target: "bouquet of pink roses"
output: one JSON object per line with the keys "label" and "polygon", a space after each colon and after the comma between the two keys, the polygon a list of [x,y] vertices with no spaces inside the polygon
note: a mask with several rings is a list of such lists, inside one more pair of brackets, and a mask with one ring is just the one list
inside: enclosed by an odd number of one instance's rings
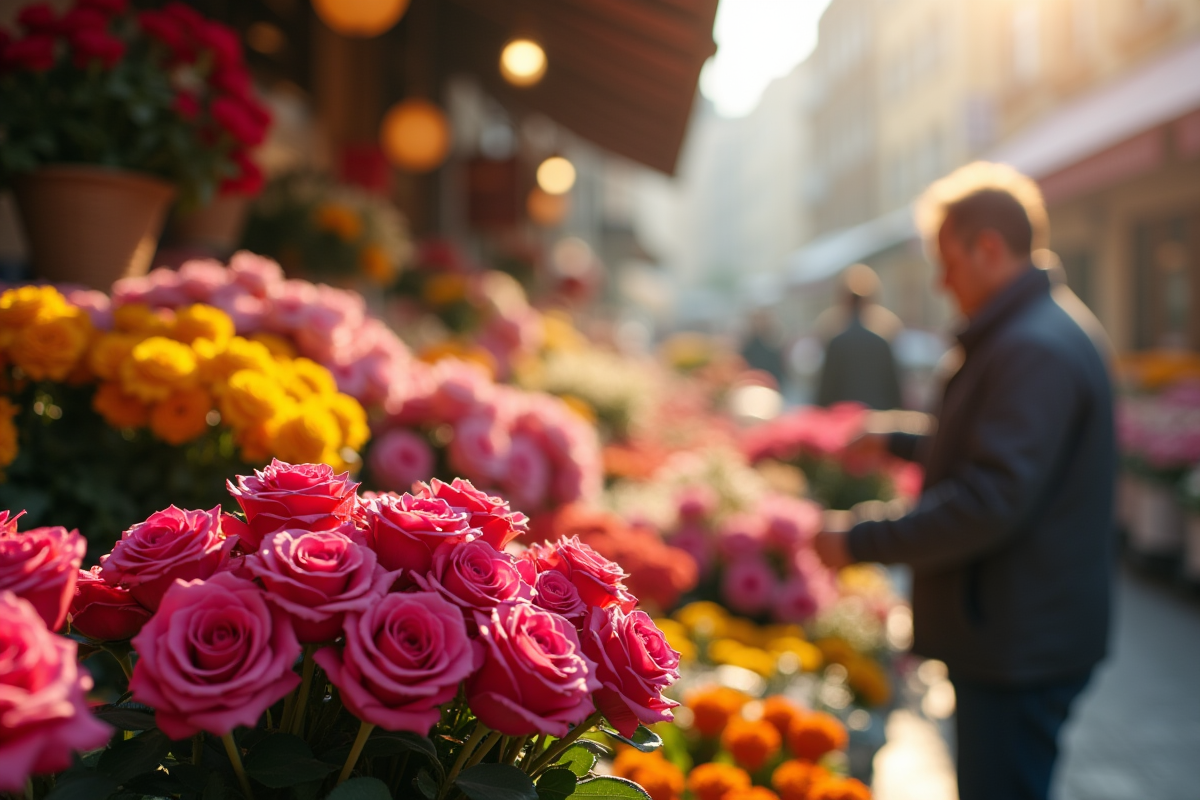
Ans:
{"label": "bouquet of pink roses", "polygon": [[[358,485],[325,465],[274,463],[227,486],[244,515],[171,507],[130,528],[97,567],[82,572],[83,538],[60,527],[17,532],[17,521],[0,512],[0,792],[29,797],[316,798],[484,798],[649,797],[635,783],[591,771],[604,745],[582,735],[594,731],[646,751],[661,743],[643,724],[669,721],[676,703],[662,694],[678,677],[679,657],[627,588],[622,569],[574,538],[540,545],[513,556],[504,548],[527,527],[524,515],[461,480],[420,485],[413,494],[358,494]],[[115,658],[126,675],[115,702],[88,708],[92,680],[77,659],[102,649]]]}

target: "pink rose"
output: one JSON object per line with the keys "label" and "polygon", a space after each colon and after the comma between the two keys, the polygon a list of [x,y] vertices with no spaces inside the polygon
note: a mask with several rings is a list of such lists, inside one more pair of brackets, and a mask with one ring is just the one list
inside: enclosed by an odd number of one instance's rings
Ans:
{"label": "pink rose", "polygon": [[434,365],[431,371],[436,387],[433,396],[433,404],[439,418],[444,421],[455,423],[470,413],[478,406],[490,402],[496,391],[496,386],[486,369],[480,365],[453,359],[445,359]]}
{"label": "pink rose", "polygon": [[621,735],[629,737],[636,731],[639,722],[647,725],[673,720],[672,709],[680,704],[662,695],[663,691],[680,678],[678,670],[680,654],[669,646],[663,634],[645,612],[637,610],[627,614],[615,608],[604,609],[592,608],[582,638],[583,651],[597,666],[596,674],[603,687],[595,695],[596,706]]}
{"label": "pink rose", "polygon": [[575,586],[565,574],[557,570],[552,569],[539,573],[536,578],[534,604],[543,609],[560,615],[571,621],[576,628],[581,628],[586,618],[589,608],[582,600]]}
{"label": "pink rose", "polygon": [[470,526],[483,532],[481,538],[497,549],[502,549],[514,539],[528,532],[528,518],[520,511],[512,511],[508,502],[475,488],[470,481],[457,478],[448,484],[435,478],[427,485],[422,483],[414,492],[419,496],[440,498],[458,510],[467,512],[470,516]]}
{"label": "pink rose", "polygon": [[151,617],[151,612],[138,603],[127,588],[111,585],[102,579],[100,566],[93,566],[89,571],[79,570],[74,596],[70,605],[70,620],[72,629],[94,640],[103,641],[116,641],[128,639],[135,635]]}
{"label": "pink rose", "polygon": [[509,449],[500,481],[508,496],[521,506],[533,509],[541,508],[548,499],[552,474],[551,466],[544,452],[532,438],[526,435],[519,434],[512,437]]}
{"label": "pink rose", "polygon": [[625,586],[623,582],[628,576],[619,565],[603,557],[576,535],[568,539],[564,537],[555,544],[536,546],[530,549],[537,560],[539,571],[553,569],[561,572],[573,583],[583,602],[589,606],[606,607],[615,605],[629,612],[637,605],[637,599]]}
{"label": "pink rose", "polygon": [[237,476],[237,485],[227,481],[228,492],[236,499],[246,516],[248,530],[238,532],[243,540],[243,550],[257,550],[266,535],[283,529],[326,530],[337,528],[352,520],[358,484],[350,480],[349,473],[335,474],[330,466],[322,464],[291,464],[274,459],[264,470],[256,470],[253,476]]}
{"label": "pink rose", "polygon": [[300,677],[291,668],[302,651],[285,611],[269,603],[259,586],[226,572],[205,581],[177,582],[164,594],[160,608],[132,642],[139,656],[129,685],[135,700],[154,707],[157,726],[172,740],[181,740],[201,731],[221,736],[240,726],[254,727],[265,710],[299,685]]}
{"label": "pink rose", "polygon": [[819,609],[819,603],[817,598],[811,590],[808,581],[802,576],[793,576],[784,582],[778,591],[774,601],[774,616],[777,621],[789,623],[804,623],[813,617]]}
{"label": "pink rose", "polygon": [[371,475],[377,484],[393,490],[408,491],[416,482],[428,479],[434,472],[435,464],[434,453],[423,437],[412,431],[401,428],[396,428],[385,433],[373,442],[368,458]]}
{"label": "pink rose", "polygon": [[807,500],[781,496],[773,496],[760,506],[766,524],[765,541],[789,554],[811,541],[821,529],[823,522],[823,510],[817,503]]}
{"label": "pink rose", "polygon": [[388,730],[426,735],[440,717],[439,706],[454,697],[460,684],[478,667],[481,653],[468,637],[461,610],[434,592],[391,593],[364,611],[346,614],[344,649],[326,647],[313,657],[339,691],[344,705],[355,717]]}
{"label": "pink rose", "polygon": [[387,570],[401,569],[420,574],[428,572],[432,564],[434,550],[441,544],[460,544],[476,536],[478,531],[470,527],[468,514],[454,508],[441,499],[417,497],[407,493],[403,495],[390,494],[378,495],[364,500],[359,509],[360,526],[368,544],[376,553],[380,564]]}
{"label": "pink rose", "polygon": [[601,687],[594,673],[594,667],[582,653],[576,629],[564,618],[524,603],[502,604],[488,613],[474,612],[485,654],[482,666],[467,680],[466,693],[470,708],[485,726],[509,736],[522,736],[540,733],[561,737],[567,733],[570,725],[582,723],[594,710],[591,694]]}
{"label": "pink rose", "polygon": [[54,635],[48,630],[38,610],[29,602],[8,591],[0,591],[0,761],[0,792],[24,794],[27,778],[33,774],[58,772],[71,766],[73,753],[104,747],[113,731],[88,713],[85,695],[92,687],[91,677],[77,665],[77,644],[69,638]]}
{"label": "pink rose", "polygon": [[735,562],[726,568],[722,581],[722,596],[728,605],[737,612],[748,615],[755,615],[770,607],[778,586],[777,578],[767,562],[761,556],[755,555]]}
{"label": "pink rose", "polygon": [[55,632],[62,626],[73,596],[79,569],[86,551],[86,540],[76,531],[68,531],[61,527],[35,528],[19,534],[16,530],[16,518],[9,520],[5,511],[0,523],[0,591],[7,590],[29,601],[39,613],[49,629]]}
{"label": "pink rose", "polygon": [[138,602],[152,611],[157,611],[164,594],[176,579],[187,581],[207,579],[223,569],[237,540],[222,534],[220,506],[208,511],[184,511],[172,505],[125,531],[110,554],[101,557],[101,577],[110,584],[127,588]]}
{"label": "pink rose", "polygon": [[678,515],[683,522],[699,524],[715,511],[719,503],[719,499],[713,488],[703,485],[690,486],[681,493],[678,504]]}
{"label": "pink rose", "polygon": [[687,553],[692,557],[701,573],[707,573],[713,562],[713,548],[709,532],[697,523],[687,522],[671,536],[668,542],[671,547],[677,548]]}
{"label": "pink rose", "polygon": [[250,574],[261,580],[266,588],[268,601],[285,611],[292,620],[298,640],[303,644],[334,640],[340,633],[346,612],[362,612],[385,595],[396,576],[379,567],[374,551],[354,541],[342,531],[321,531],[283,530],[267,536],[258,552],[246,558],[245,565]]}
{"label": "pink rose", "polygon": [[455,427],[454,436],[447,449],[449,465],[457,472],[476,480],[489,481],[503,472],[509,444],[508,432],[499,417],[499,413],[494,407],[486,407],[459,420]]}
{"label": "pink rose", "polygon": [[425,590],[439,592],[451,602],[465,609],[485,610],[503,602],[530,601],[533,595],[532,587],[523,580],[513,557],[496,549],[482,539],[461,544],[443,544],[434,553],[429,574],[413,576],[416,583]]}
{"label": "pink rose", "polygon": [[721,555],[728,559],[739,559],[762,553],[766,531],[764,520],[756,515],[740,514],[729,518],[724,522],[718,532],[717,546]]}
{"label": "pink rose", "polygon": [[284,279],[282,269],[278,263],[268,258],[243,250],[235,253],[230,260],[229,269],[233,276],[234,281],[258,297],[266,297],[270,290],[282,283]]}

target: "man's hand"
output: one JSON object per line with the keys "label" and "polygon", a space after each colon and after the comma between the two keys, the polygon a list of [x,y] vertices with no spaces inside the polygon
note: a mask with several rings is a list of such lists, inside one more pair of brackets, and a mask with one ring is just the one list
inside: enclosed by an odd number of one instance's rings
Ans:
{"label": "man's hand", "polygon": [[829,568],[836,571],[855,562],[847,546],[847,533],[855,520],[850,512],[838,511],[827,511],[825,515],[824,528],[814,540],[814,548],[821,561]]}

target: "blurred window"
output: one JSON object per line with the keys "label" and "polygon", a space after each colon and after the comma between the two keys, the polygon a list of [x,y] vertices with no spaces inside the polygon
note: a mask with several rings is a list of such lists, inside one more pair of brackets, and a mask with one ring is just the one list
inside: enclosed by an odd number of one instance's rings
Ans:
{"label": "blurred window", "polygon": [[1039,10],[1037,5],[1027,2],[1015,9],[1012,21],[1012,48],[1011,52],[1013,77],[1019,83],[1029,83],[1037,78],[1040,68]]}
{"label": "blurred window", "polygon": [[1196,294],[1200,287],[1200,252],[1198,247],[1200,208],[1189,214],[1180,214],[1139,222],[1134,228],[1134,272],[1137,315],[1136,324],[1138,348],[1167,347],[1200,347],[1200,322],[1192,311],[1196,304]]}

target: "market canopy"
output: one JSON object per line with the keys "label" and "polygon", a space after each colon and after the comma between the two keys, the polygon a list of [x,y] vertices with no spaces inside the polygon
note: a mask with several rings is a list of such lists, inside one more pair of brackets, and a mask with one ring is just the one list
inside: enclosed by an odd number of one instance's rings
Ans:
{"label": "market canopy", "polygon": [[[601,147],[668,174],[673,174],[691,113],[701,66],[716,50],[711,34],[718,0],[528,0],[508,2],[489,0],[450,0],[442,7],[439,27],[443,47],[454,67],[467,69],[509,107],[539,112]],[[548,68],[544,78],[534,87],[516,89],[504,82],[497,69],[497,57],[505,43],[517,35],[537,39],[547,55]]]}

